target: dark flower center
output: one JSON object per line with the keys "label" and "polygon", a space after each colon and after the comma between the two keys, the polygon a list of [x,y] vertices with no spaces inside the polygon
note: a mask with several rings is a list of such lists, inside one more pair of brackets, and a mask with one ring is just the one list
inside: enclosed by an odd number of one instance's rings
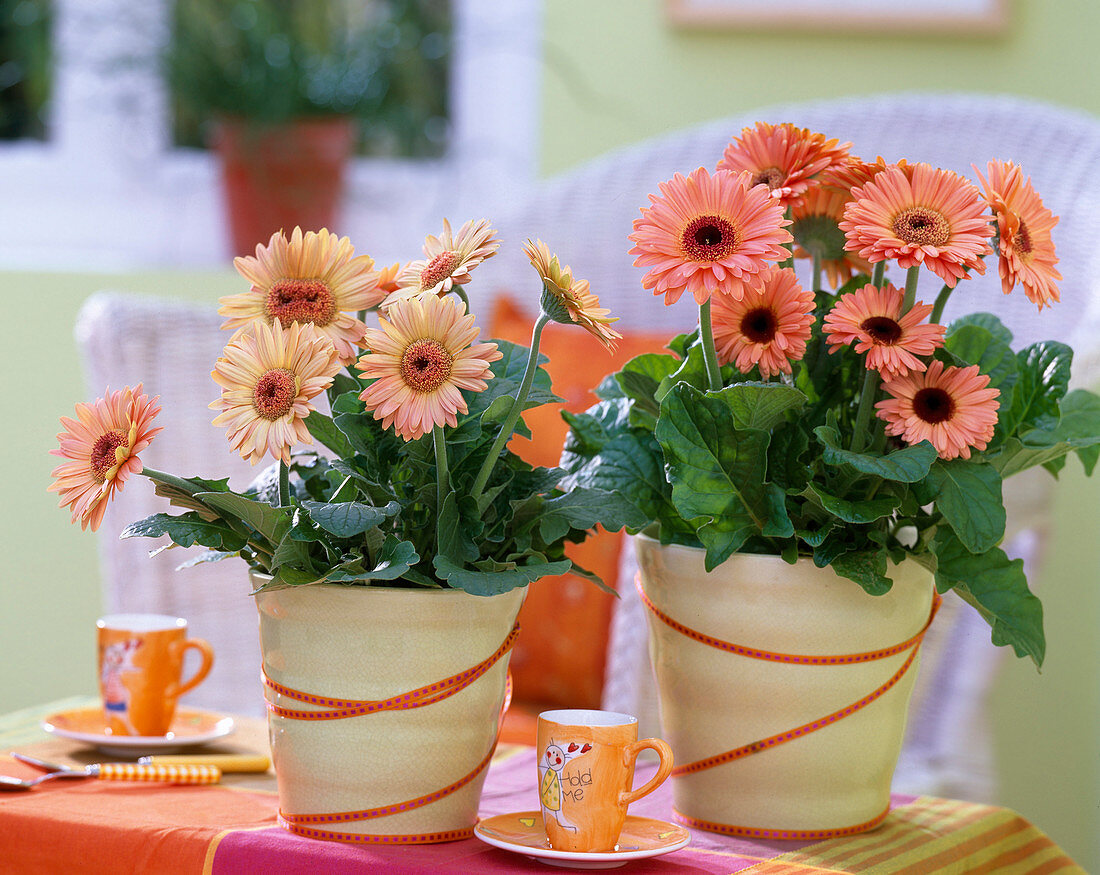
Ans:
{"label": "dark flower center", "polygon": [[759,170],[752,178],[752,185],[766,184],[770,190],[780,187],[786,179],[786,174],[777,167],[770,167]]}
{"label": "dark flower center", "polygon": [[108,471],[117,464],[116,453],[117,448],[126,446],[128,442],[126,436],[119,431],[109,431],[99,437],[93,446],[90,453],[90,465],[92,476],[97,483],[102,483],[106,480]]}
{"label": "dark flower center", "polygon": [[774,312],[770,308],[762,307],[747,312],[742,318],[740,325],[740,331],[751,342],[761,344],[770,343],[774,338],[778,330],[778,320]]}
{"label": "dark flower center", "polygon": [[411,343],[402,354],[400,366],[403,380],[414,391],[428,393],[435,391],[449,378],[452,369],[453,357],[449,350],[438,340],[426,338]]}
{"label": "dark flower center", "polygon": [[901,336],[902,330],[899,324],[894,320],[884,316],[873,316],[861,323],[860,328],[869,335],[873,343],[880,345],[893,345]]}
{"label": "dark flower center", "polygon": [[736,250],[740,242],[737,230],[732,223],[723,217],[711,215],[697,217],[684,228],[681,237],[681,247],[686,256],[693,261],[700,262],[717,261],[730,255]]}
{"label": "dark flower center", "polygon": [[954,414],[956,405],[950,394],[941,388],[931,387],[919,390],[914,397],[913,402],[914,411],[920,419],[927,423],[936,424],[949,420]]}
{"label": "dark flower center", "polygon": [[333,320],[337,311],[335,299],[328,286],[321,280],[283,279],[276,282],[269,291],[265,307],[265,311],[269,321],[278,318],[284,326],[296,321],[300,323],[311,322],[318,326],[326,326]]}
{"label": "dark flower center", "polygon": [[265,419],[275,421],[289,412],[297,395],[298,386],[295,375],[287,369],[279,368],[270,370],[261,377],[253,391],[253,405],[258,415]]}
{"label": "dark flower center", "polygon": [[1032,240],[1028,228],[1024,222],[1020,220],[1018,229],[1011,239],[1012,248],[1018,253],[1024,256],[1030,255],[1033,249]]}
{"label": "dark flower center", "polygon": [[420,286],[421,290],[431,289],[444,280],[452,276],[460,261],[458,253],[449,250],[436,255],[421,272],[420,279]]}
{"label": "dark flower center", "polygon": [[942,246],[950,237],[950,224],[944,215],[937,211],[926,207],[913,206],[903,210],[894,217],[892,228],[895,235],[904,242],[915,245]]}

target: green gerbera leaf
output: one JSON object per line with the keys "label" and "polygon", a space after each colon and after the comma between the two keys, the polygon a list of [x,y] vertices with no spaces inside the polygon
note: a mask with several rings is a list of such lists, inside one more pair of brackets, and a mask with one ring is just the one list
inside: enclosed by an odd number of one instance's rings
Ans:
{"label": "green gerbera leaf", "polygon": [[354,501],[327,503],[312,501],[306,501],[301,504],[308,512],[312,521],[325,530],[339,537],[348,538],[357,536],[378,525],[400,512],[402,506],[396,501],[392,501],[382,507],[376,507],[365,503]]}
{"label": "green gerbera leaf", "polygon": [[1002,478],[994,466],[979,460],[954,459],[949,461],[937,460],[917,490],[919,500],[926,503],[935,501],[936,507],[967,549],[973,553],[983,553],[997,545],[1004,536],[1006,517],[1002,494]]}
{"label": "green gerbera leaf", "polygon": [[861,473],[877,476],[884,479],[907,483],[915,483],[926,477],[931,466],[939,454],[928,440],[900,449],[883,456],[871,453],[854,453],[842,448],[838,431],[831,426],[818,426],[813,431],[824,448],[823,459],[829,464],[846,466]]}
{"label": "green gerbera leaf", "polygon": [[1042,605],[1028,588],[1021,559],[1009,560],[1002,550],[996,547],[977,555],[966,548],[951,529],[940,527],[932,544],[937,566],[935,573],[936,585],[941,593],[953,589],[965,600],[977,609],[992,627],[992,641],[997,646],[1011,645],[1019,657],[1028,656],[1041,668],[1045,653]]}

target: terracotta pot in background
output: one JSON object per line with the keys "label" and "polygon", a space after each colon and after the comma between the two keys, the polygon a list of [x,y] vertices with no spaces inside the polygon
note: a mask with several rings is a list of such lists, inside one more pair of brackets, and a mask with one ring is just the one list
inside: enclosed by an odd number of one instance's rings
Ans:
{"label": "terracotta pot in background", "polygon": [[247,120],[226,118],[215,122],[212,143],[220,161],[234,255],[252,254],[257,244],[266,243],[272,234],[281,229],[288,232],[297,224],[304,230],[332,229],[337,220],[344,190],[345,171],[353,151],[356,137],[354,122],[346,116],[299,120],[285,124],[267,125]]}
{"label": "terracotta pot in background", "polygon": [[[894,647],[917,635],[928,621],[933,599],[932,574],[912,560],[890,569],[894,587],[884,596],[870,596],[858,585],[803,557],[790,566],[777,556],[738,553],[707,574],[702,550],[638,536],[635,540],[643,590],[657,609],[697,633],[769,653],[826,656],[857,654]],[[794,837],[793,833],[869,829],[888,806],[892,776],[903,741],[908,704],[917,672],[919,657],[891,688],[865,707],[815,731],[713,767],[672,777],[674,804],[677,813],[733,835],[758,831]],[[648,612],[651,651],[657,679],[663,737],[671,744],[678,768],[789,731],[847,707],[884,685],[900,668],[913,649],[880,659],[837,665],[807,665],[755,659],[699,643]]]}

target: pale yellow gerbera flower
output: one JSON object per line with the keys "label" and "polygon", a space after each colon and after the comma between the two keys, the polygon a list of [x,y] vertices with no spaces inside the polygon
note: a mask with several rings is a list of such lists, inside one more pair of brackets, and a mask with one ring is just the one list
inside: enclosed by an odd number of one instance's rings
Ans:
{"label": "pale yellow gerbera flower", "polygon": [[314,408],[309,401],[327,388],[340,368],[340,361],[329,338],[309,322],[293,322],[286,329],[277,318],[270,326],[259,320],[236,334],[226,346],[211,375],[222,388],[221,396],[208,407],[223,411],[212,420],[214,425],[227,427],[227,437],[232,448],[255,465],[266,454],[289,465],[293,444],[313,442],[304,421]]}
{"label": "pale yellow gerbera flower", "polygon": [[58,435],[59,447],[49,453],[70,460],[54,469],[51,474],[54,480],[47,490],[61,494],[60,507],[71,506],[73,523],[80,521],[82,529],[98,530],[108,504],[130,475],[141,472],[142,468],[138,455],[163,428],[152,426],[152,421],[160,411],[157,397],[151,399],[143,393],[140,382],[136,387],[126,387],[113,393],[108,390],[104,396],[91,404],[79,403],[75,409],[77,420],[62,416],[61,421],[66,430]]}
{"label": "pale yellow gerbera flower", "polygon": [[[545,291],[560,308],[564,308],[569,321],[582,327],[594,336],[611,351],[622,335],[610,328],[610,323],[618,321],[618,317],[611,317],[608,309],[599,307],[599,298],[589,291],[590,286],[587,280],[574,280],[571,269],[568,265],[562,267],[557,256],[551,254],[546,244],[540,240],[533,242],[529,240],[522,246],[532,265],[542,278]],[[553,313],[547,313],[556,321],[566,324],[566,320],[555,318]]]}
{"label": "pale yellow gerbera flower", "polygon": [[444,219],[442,236],[427,235],[422,251],[427,258],[410,262],[399,273],[396,281],[399,288],[384,301],[383,309],[388,310],[395,302],[429,294],[445,295],[456,285],[463,285],[471,281],[471,270],[495,254],[500,244],[487,219],[469,220],[454,235],[448,221]]}
{"label": "pale yellow gerbera flower", "polygon": [[277,318],[285,327],[294,322],[311,323],[331,340],[342,363],[349,364],[355,359],[366,325],[356,317],[355,312],[378,306],[387,293],[379,288],[379,274],[373,271],[373,259],[366,255],[355,256],[353,246],[347,237],[340,238],[326,229],[304,232],[296,226],[289,239],[281,231],[273,234],[267,246],[257,245],[255,257],[235,257],[234,264],[240,274],[252,284],[248,292],[220,298],[219,314],[228,317],[222,328],[239,329],[258,319],[270,326]]}
{"label": "pale yellow gerbera flower", "polygon": [[375,380],[358,396],[385,428],[392,426],[405,441],[418,439],[436,426],[457,425],[457,414],[469,411],[460,390],[484,391],[491,376],[490,363],[503,357],[494,343],[473,343],[479,332],[463,303],[452,298],[429,295],[395,302],[388,310],[386,318],[379,318],[380,329],[368,329],[366,339],[369,350],[356,364],[364,377]]}

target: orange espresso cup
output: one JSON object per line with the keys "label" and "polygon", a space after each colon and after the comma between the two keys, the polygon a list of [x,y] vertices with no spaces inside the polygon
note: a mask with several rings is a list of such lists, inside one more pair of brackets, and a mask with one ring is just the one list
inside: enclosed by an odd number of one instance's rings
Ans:
{"label": "orange espresso cup", "polygon": [[[150,614],[118,614],[101,617],[97,622],[99,683],[104,709],[107,734],[137,736],[164,736],[169,732],[179,696],[197,686],[208,674],[213,664],[213,649],[205,640],[187,637],[187,620],[173,616]],[[202,661],[196,673],[186,682],[181,682],[185,651],[192,648],[199,651]]]}
{"label": "orange espresso cup", "polygon": [[[653,791],[669,776],[673,766],[673,753],[665,741],[653,738],[638,739],[638,722],[634,716],[606,711],[571,709],[542,712],[538,717],[537,744],[540,803],[549,844],[554,850],[576,852],[611,852],[615,850],[630,804]],[[643,749],[653,749],[660,757],[660,766],[655,776],[642,787],[632,790],[636,758]]]}

